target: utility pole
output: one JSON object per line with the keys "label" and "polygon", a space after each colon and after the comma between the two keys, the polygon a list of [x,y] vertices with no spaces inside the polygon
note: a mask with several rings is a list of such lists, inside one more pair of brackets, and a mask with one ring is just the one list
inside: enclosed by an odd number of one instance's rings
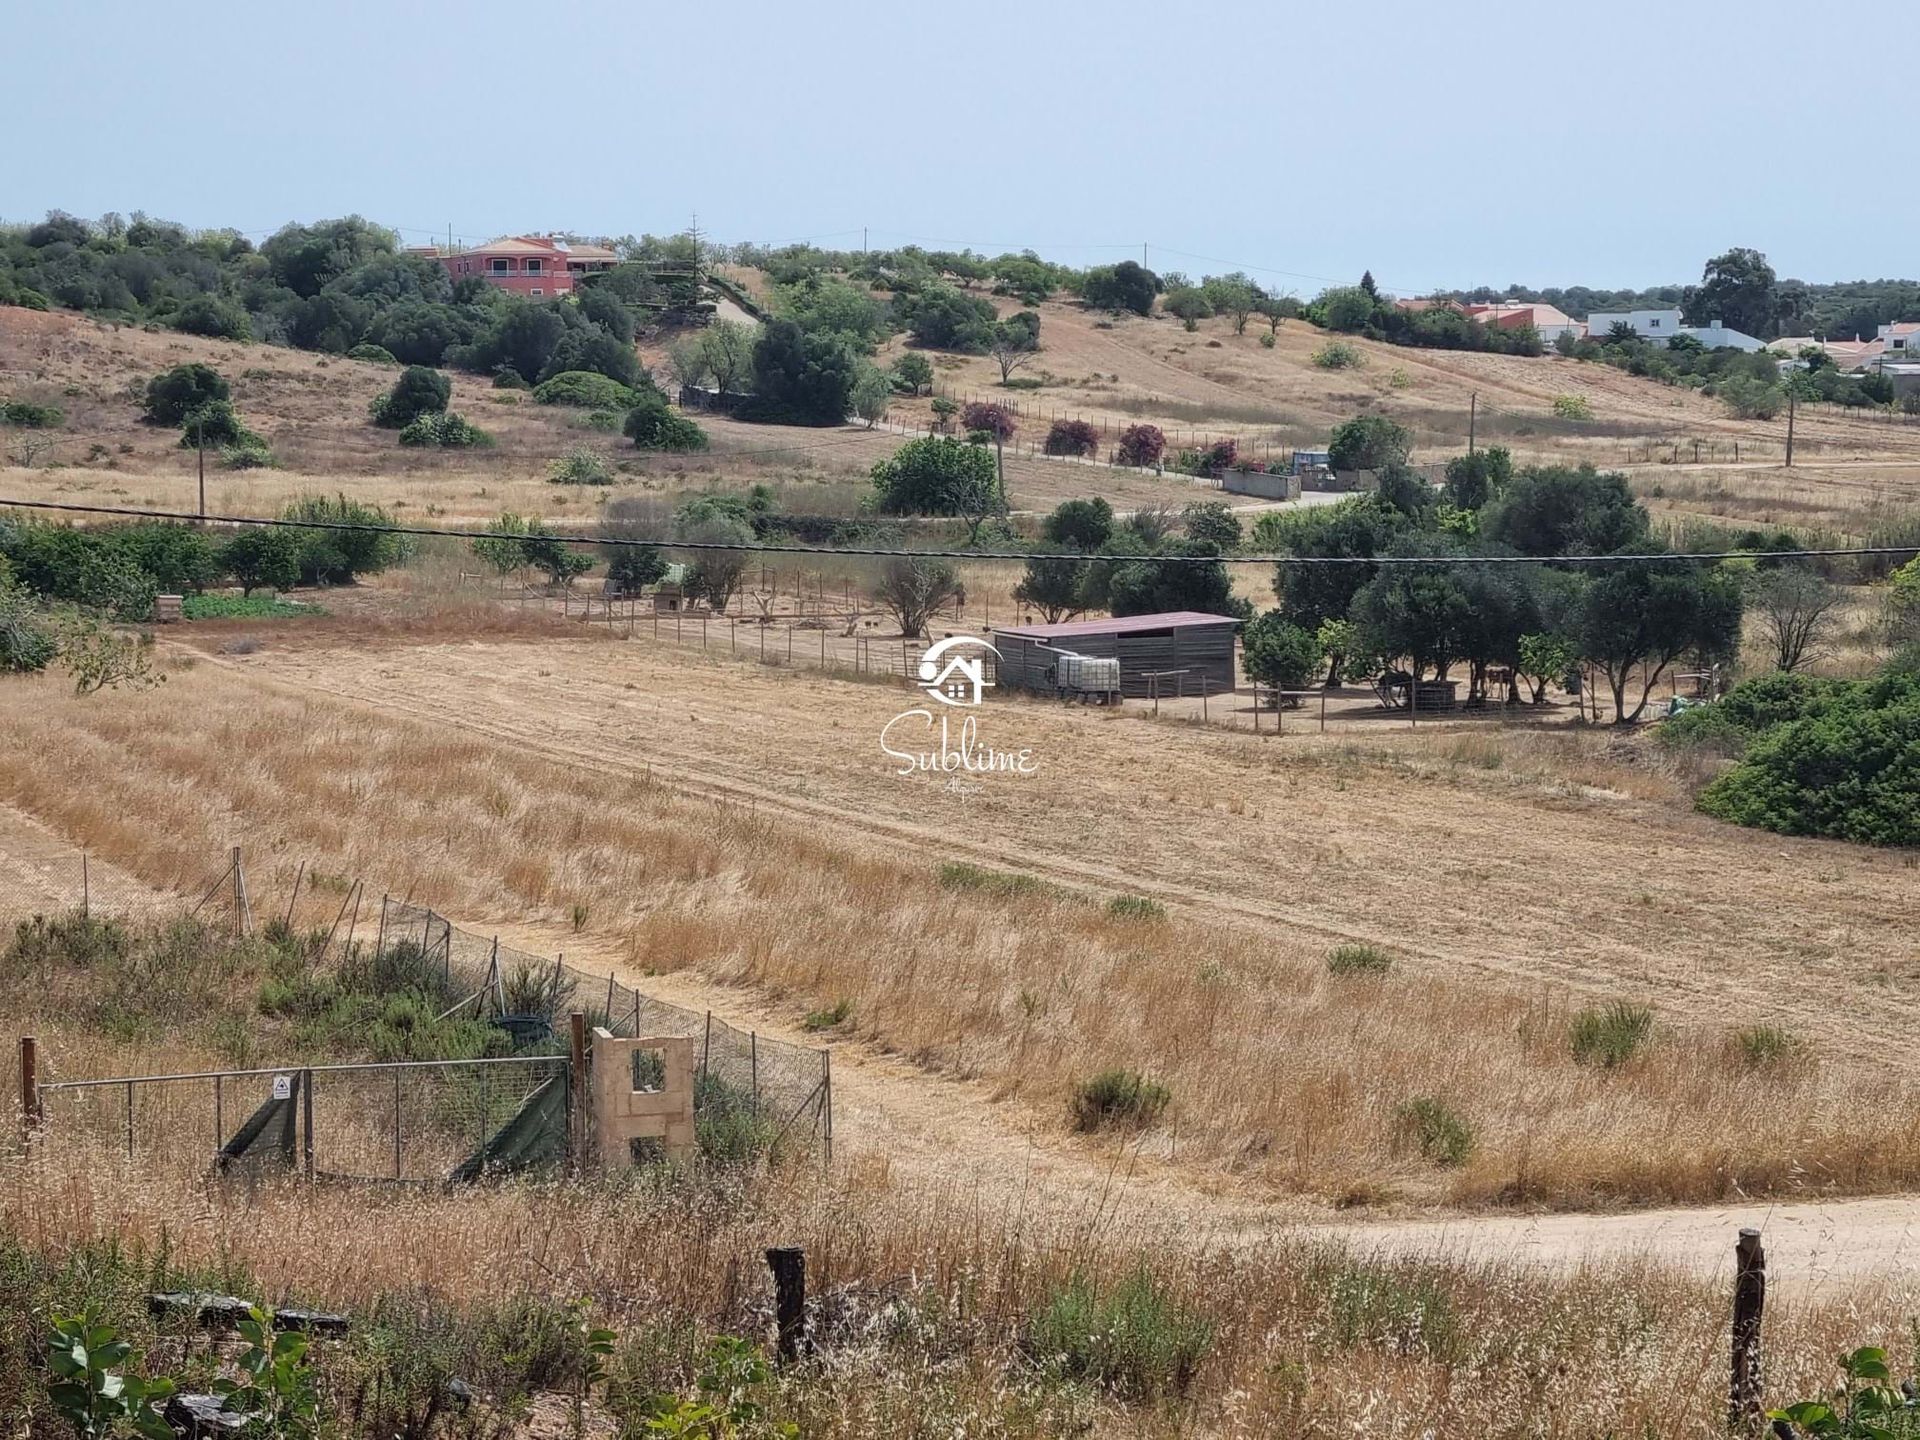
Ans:
{"label": "utility pole", "polygon": [[869,254],[868,237],[868,227],[863,226],[863,255]]}
{"label": "utility pole", "polygon": [[204,455],[204,414],[200,413],[195,415],[196,427],[196,446],[198,478],[199,515],[203,525],[207,514],[205,482]]}
{"label": "utility pole", "polygon": [[1793,464],[1796,405],[1796,390],[1790,378],[1788,387],[1789,413],[1786,437],[1785,468],[1791,468]]}
{"label": "utility pole", "polygon": [[1474,454],[1477,417],[1477,392],[1471,392],[1470,397],[1469,447],[1469,455]]}
{"label": "utility pole", "polygon": [[1148,262],[1148,242],[1143,241],[1142,248],[1142,269],[1150,269]]}

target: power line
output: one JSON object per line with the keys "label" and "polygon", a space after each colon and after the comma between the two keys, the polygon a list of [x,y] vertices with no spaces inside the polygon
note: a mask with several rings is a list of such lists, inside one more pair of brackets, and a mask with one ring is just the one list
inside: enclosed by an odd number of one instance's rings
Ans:
{"label": "power line", "polygon": [[[1106,555],[1075,552],[947,550],[919,550],[888,547],[837,547],[825,545],[665,540],[613,535],[556,533],[537,537],[569,544],[591,544],[662,549],[869,558],[950,559],[964,561],[1028,561],[1038,558],[1088,561],[1309,566],[1358,565],[1401,567],[1476,565],[1568,565],[1592,567],[1780,559],[1920,556],[1920,545],[1603,555],[1301,556],[1286,554],[1226,555]],[[41,510],[159,520],[460,539],[501,539],[502,531],[215,514],[0,498],[0,509]]]}

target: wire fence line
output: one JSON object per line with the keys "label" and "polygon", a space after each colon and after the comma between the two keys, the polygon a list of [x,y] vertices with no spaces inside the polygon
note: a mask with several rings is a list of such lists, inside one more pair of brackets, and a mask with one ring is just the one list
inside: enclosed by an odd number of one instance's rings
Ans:
{"label": "wire fence line", "polygon": [[99,1073],[97,1057],[37,1053],[37,1092],[46,1140],[160,1169],[203,1173],[208,1167],[250,1178],[278,1169],[308,1178],[440,1183],[563,1162],[574,1145],[565,1017],[575,1011],[618,1037],[691,1039],[695,1044],[694,1124],[703,1152],[720,1159],[806,1154],[830,1161],[833,1131],[831,1052],[763,1037],[703,1011],[669,1004],[605,974],[511,947],[456,925],[429,907],[365,893],[365,886],[301,865],[271,898],[262,892],[237,846],[222,861],[168,892],[146,888],[80,851],[15,868],[0,880],[0,948],[59,917],[78,915],[136,926],[194,922],[242,936],[265,932],[299,946],[310,969],[373,966],[445,998],[439,1019],[473,1019],[505,1033],[510,1054],[471,1059],[375,1061],[129,1075]]}

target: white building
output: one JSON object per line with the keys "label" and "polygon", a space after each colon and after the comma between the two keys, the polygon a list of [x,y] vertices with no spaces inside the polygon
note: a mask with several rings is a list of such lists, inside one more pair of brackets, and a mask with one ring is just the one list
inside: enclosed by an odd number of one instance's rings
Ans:
{"label": "white building", "polygon": [[1687,326],[1682,323],[1681,311],[1676,308],[1622,312],[1597,312],[1589,315],[1587,322],[1588,335],[1593,339],[1605,340],[1615,325],[1624,323],[1642,338],[1663,345],[1678,335],[1690,336],[1707,349],[1730,348],[1751,352],[1765,348],[1765,342],[1716,322],[1703,326]]}

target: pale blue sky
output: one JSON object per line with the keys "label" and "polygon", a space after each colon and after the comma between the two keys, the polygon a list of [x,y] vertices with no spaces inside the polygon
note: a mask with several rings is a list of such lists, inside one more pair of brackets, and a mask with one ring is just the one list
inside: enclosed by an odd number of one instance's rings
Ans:
{"label": "pale blue sky", "polygon": [[1781,275],[1821,280],[1920,274],[1920,190],[1911,177],[1920,7],[1621,0],[1598,3],[1133,3],[1129,0],[871,4],[732,3],[336,3],[228,5],[14,0],[0,95],[0,217],[115,210],[266,233],[284,222],[360,211],[421,244],[431,231],[477,240],[508,231],[673,232],[698,219],[713,237],[858,246],[862,225],[882,244],[1034,249],[1079,264],[1148,254],[1154,267],[1198,273],[1242,266],[1303,295],[1368,268],[1401,293],[1480,283],[1639,285],[1696,279],[1704,258],[1737,243],[1766,250]]}

